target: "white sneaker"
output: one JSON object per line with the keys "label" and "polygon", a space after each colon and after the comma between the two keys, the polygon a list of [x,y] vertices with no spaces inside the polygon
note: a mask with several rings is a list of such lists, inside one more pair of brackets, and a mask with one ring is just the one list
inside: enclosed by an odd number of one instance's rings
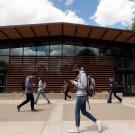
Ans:
{"label": "white sneaker", "polygon": [[99,134],[102,130],[102,121],[97,120],[96,122],[98,129]]}
{"label": "white sneaker", "polygon": [[71,129],[68,133],[80,133],[79,128],[75,127],[76,128]]}

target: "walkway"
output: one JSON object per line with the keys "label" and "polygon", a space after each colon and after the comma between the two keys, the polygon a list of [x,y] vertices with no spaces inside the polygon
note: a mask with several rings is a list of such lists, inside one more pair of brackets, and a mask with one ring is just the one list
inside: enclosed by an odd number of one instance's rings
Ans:
{"label": "walkway", "polygon": [[[2,99],[4,100],[0,100],[0,134],[3,135],[58,135],[74,135],[68,132],[70,129],[74,127],[74,115],[75,99],[74,99],[70,101],[65,101],[61,99],[55,99],[51,100],[52,104],[47,104],[42,98],[38,103],[35,108],[39,110],[39,112],[31,112],[30,109],[29,104],[21,108],[21,112],[17,112],[16,105],[18,104],[23,100],[6,100]],[[89,135],[87,134],[95,135],[99,134],[104,135],[134,135],[135,131],[135,98],[125,98],[122,104],[120,104],[115,100],[113,100],[113,104],[107,104],[105,99],[92,99],[90,100],[91,106],[91,112],[98,118],[102,120],[103,120],[103,132],[98,134],[96,125],[83,116],[81,116],[81,124],[80,131],[81,131],[80,135]]]}

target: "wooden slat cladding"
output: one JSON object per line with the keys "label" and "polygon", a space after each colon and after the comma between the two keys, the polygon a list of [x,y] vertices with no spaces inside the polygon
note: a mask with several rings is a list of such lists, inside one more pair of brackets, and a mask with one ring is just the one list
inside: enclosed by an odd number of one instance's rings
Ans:
{"label": "wooden slat cladding", "polygon": [[[45,79],[47,86],[46,91],[49,92],[63,92],[62,85],[63,87],[63,82],[64,80],[68,80],[76,78],[76,76],[72,69],[75,64],[81,65],[85,67],[86,72],[91,74],[91,76],[95,78],[96,84],[96,92],[100,92],[109,90],[109,85],[108,78],[115,75],[114,66],[113,60],[112,57],[79,57],[81,56],[73,57],[41,57],[25,57],[21,58],[21,57],[12,56],[11,58],[10,56],[10,64],[8,67],[8,72],[7,85],[8,83],[7,90],[9,92],[20,92],[21,90],[21,83],[22,81],[29,72],[36,71],[38,77],[38,75],[42,75]],[[38,81],[37,76],[34,81],[37,87]],[[22,60],[23,65],[19,62],[18,64],[18,60]],[[35,91],[37,88],[36,86]]]}

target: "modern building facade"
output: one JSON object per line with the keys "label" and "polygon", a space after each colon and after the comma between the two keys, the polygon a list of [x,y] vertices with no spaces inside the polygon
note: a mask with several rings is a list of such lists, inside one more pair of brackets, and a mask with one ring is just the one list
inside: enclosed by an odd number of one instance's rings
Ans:
{"label": "modern building facade", "polygon": [[[122,89],[125,95],[135,95],[135,33],[125,30],[116,29],[101,27],[97,27],[86,25],[75,24],[67,23],[50,23],[46,24],[38,24],[26,25],[8,26],[0,27],[0,92],[22,92],[21,81],[31,72],[36,71],[37,75],[41,75],[45,78],[47,85],[46,92],[63,92],[62,85],[63,87],[63,81],[75,78],[75,75],[72,69],[75,64],[82,65],[87,73],[94,77],[96,81],[96,91],[99,92],[106,91],[109,89],[109,85],[108,78],[115,75],[120,90]],[[37,78],[34,79],[37,85]]]}

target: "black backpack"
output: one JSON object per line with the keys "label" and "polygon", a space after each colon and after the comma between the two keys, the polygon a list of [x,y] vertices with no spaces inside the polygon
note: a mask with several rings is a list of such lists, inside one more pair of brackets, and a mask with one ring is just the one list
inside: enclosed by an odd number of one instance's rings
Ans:
{"label": "black backpack", "polygon": [[87,75],[87,96],[93,97],[92,96],[94,95],[93,92],[94,94],[93,89],[90,88],[91,82],[92,84],[91,80],[91,76],[89,75]]}
{"label": "black backpack", "polygon": [[23,79],[22,82],[22,90],[25,90],[26,88],[25,82],[26,80],[27,79]]}

